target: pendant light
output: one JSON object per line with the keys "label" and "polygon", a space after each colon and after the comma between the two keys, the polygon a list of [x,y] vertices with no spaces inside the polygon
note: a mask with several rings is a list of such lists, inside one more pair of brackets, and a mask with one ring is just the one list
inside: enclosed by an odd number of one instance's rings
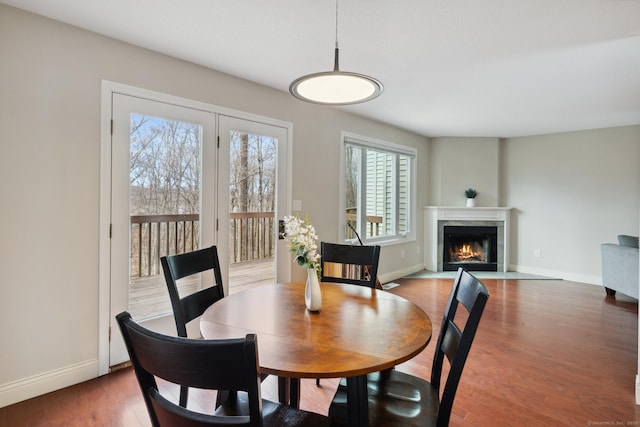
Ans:
{"label": "pendant light", "polygon": [[304,101],[318,104],[335,106],[355,104],[365,102],[378,97],[383,91],[383,84],[376,79],[366,75],[358,73],[339,71],[338,23],[338,0],[336,0],[336,30],[334,60],[334,67],[333,71],[315,73],[303,76],[295,80],[290,84],[289,91],[295,97]]}

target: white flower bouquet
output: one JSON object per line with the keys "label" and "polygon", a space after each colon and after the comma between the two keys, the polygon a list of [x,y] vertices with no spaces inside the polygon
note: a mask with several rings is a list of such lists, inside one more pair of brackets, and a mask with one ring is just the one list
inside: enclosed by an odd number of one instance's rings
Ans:
{"label": "white flower bouquet", "polygon": [[285,230],[285,235],[289,251],[295,255],[295,261],[302,267],[314,269],[318,277],[320,277],[321,266],[320,263],[320,256],[318,253],[317,243],[318,237],[315,230],[308,217],[303,220],[296,216],[284,216]]}

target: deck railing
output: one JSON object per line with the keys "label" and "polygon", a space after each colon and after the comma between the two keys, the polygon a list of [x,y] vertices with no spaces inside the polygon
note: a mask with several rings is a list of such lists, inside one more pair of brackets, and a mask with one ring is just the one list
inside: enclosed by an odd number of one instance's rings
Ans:
{"label": "deck railing", "polygon": [[160,258],[166,255],[183,253],[195,250],[199,247],[199,214],[179,214],[175,215],[143,215],[131,216],[131,262],[130,271],[132,277],[140,277],[161,274]]}
{"label": "deck railing", "polygon": [[[199,214],[179,214],[177,215],[143,215],[131,216],[131,265],[130,269],[132,277],[141,277],[162,274],[162,269],[159,261],[162,256],[178,254],[196,250],[199,246]],[[274,212],[258,212],[256,213],[230,213],[230,235],[229,246],[230,262],[235,263],[269,258],[274,256],[275,235],[274,226]]]}
{"label": "deck railing", "polygon": [[230,262],[233,263],[263,259],[273,257],[275,252],[275,212],[253,212],[251,213],[230,213],[230,239],[229,243]]}
{"label": "deck railing", "polygon": [[[132,277],[141,277],[162,274],[162,269],[159,261],[162,256],[178,254],[195,250],[199,248],[199,214],[178,214],[176,215],[143,215],[131,216],[131,265],[130,269]],[[229,228],[230,232],[229,243],[229,263],[235,263],[272,258],[275,253],[276,229],[275,212],[253,212],[251,213],[229,213]],[[366,216],[371,235],[378,235],[382,217]],[[347,220],[355,222],[355,215],[348,213]]]}
{"label": "deck railing", "polygon": [[[383,222],[383,217],[381,216],[366,215],[366,222],[369,229],[367,236],[378,236],[380,233],[380,226]],[[357,215],[355,212],[351,212],[348,208],[345,218],[348,225],[349,225],[345,231],[347,239],[352,239],[356,238],[356,236],[353,231],[354,230],[350,227],[357,228]]]}

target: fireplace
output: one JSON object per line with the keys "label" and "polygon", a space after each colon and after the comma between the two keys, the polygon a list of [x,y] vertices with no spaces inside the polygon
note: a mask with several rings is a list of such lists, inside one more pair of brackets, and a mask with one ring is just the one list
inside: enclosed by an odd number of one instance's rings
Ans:
{"label": "fireplace", "polygon": [[497,271],[497,240],[498,230],[497,226],[444,226],[443,243],[443,271],[456,271],[460,266],[472,271]]}
{"label": "fireplace", "polygon": [[[503,272],[508,271],[509,263],[509,246],[510,214],[511,208],[497,207],[475,207],[471,208],[461,207],[427,206],[424,210],[425,247],[424,254],[424,262],[426,270],[435,271],[455,270],[462,262],[464,267],[470,270],[479,270]],[[446,256],[450,258],[445,263],[445,236],[450,233],[454,243],[462,239],[458,232],[472,235],[468,247],[463,247],[454,250],[454,257],[451,261],[451,242],[447,244]],[[473,252],[481,252],[480,256]]]}

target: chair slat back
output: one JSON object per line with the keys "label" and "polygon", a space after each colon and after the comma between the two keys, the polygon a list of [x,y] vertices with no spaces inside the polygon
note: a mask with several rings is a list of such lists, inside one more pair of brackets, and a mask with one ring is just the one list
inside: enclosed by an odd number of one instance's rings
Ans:
{"label": "chair slat back", "polygon": [[167,256],[167,262],[170,267],[174,280],[176,280],[201,272],[212,269],[220,270],[220,268],[216,245],[209,247],[194,251],[175,255]]}
{"label": "chair slat back", "polygon": [[[151,331],[133,321],[129,313],[124,312],[116,316],[124,339],[150,415],[155,426],[159,425],[157,409],[158,404],[164,408],[162,412],[166,411],[183,416],[191,412],[163,398],[158,400],[159,394],[155,376],[182,386],[206,389],[244,391],[248,393],[251,422],[240,425],[260,425],[262,406],[261,408],[260,384],[257,343],[257,336],[249,333],[245,338],[216,340],[201,340],[168,336]],[[191,425],[209,425],[213,416],[207,416],[207,424],[188,424]],[[173,417],[165,413],[162,417]],[[224,423],[233,421],[221,419]],[[235,421],[246,422],[247,420],[240,419]]]}
{"label": "chair slat back", "polygon": [[[161,261],[174,315],[178,336],[187,337],[186,324],[202,314],[210,305],[224,297],[224,292],[218,255],[216,246],[210,247],[187,253],[162,257]],[[184,298],[180,297],[177,285],[177,280],[196,274],[205,272],[209,270],[213,271],[215,283],[210,287],[205,288]]]}
{"label": "chair slat back", "polygon": [[[321,260],[322,270],[321,281],[327,282],[346,283],[359,285],[374,288],[376,285],[376,281],[380,252],[380,246],[376,245],[370,246],[362,246],[346,245],[321,242]],[[325,263],[329,263],[342,264],[346,266],[356,266],[358,271],[355,277],[350,277],[343,275],[335,275],[331,273],[329,268],[326,268]]]}
{"label": "chair slat back", "polygon": [[[449,360],[450,367],[441,398],[437,425],[448,425],[455,395],[461,376],[483,312],[489,296],[487,288],[476,278],[464,269],[459,268],[452,289],[442,323],[432,367],[431,383],[434,388],[439,389],[440,387],[444,356]],[[461,328],[455,314],[460,305],[466,309],[468,316]]]}

